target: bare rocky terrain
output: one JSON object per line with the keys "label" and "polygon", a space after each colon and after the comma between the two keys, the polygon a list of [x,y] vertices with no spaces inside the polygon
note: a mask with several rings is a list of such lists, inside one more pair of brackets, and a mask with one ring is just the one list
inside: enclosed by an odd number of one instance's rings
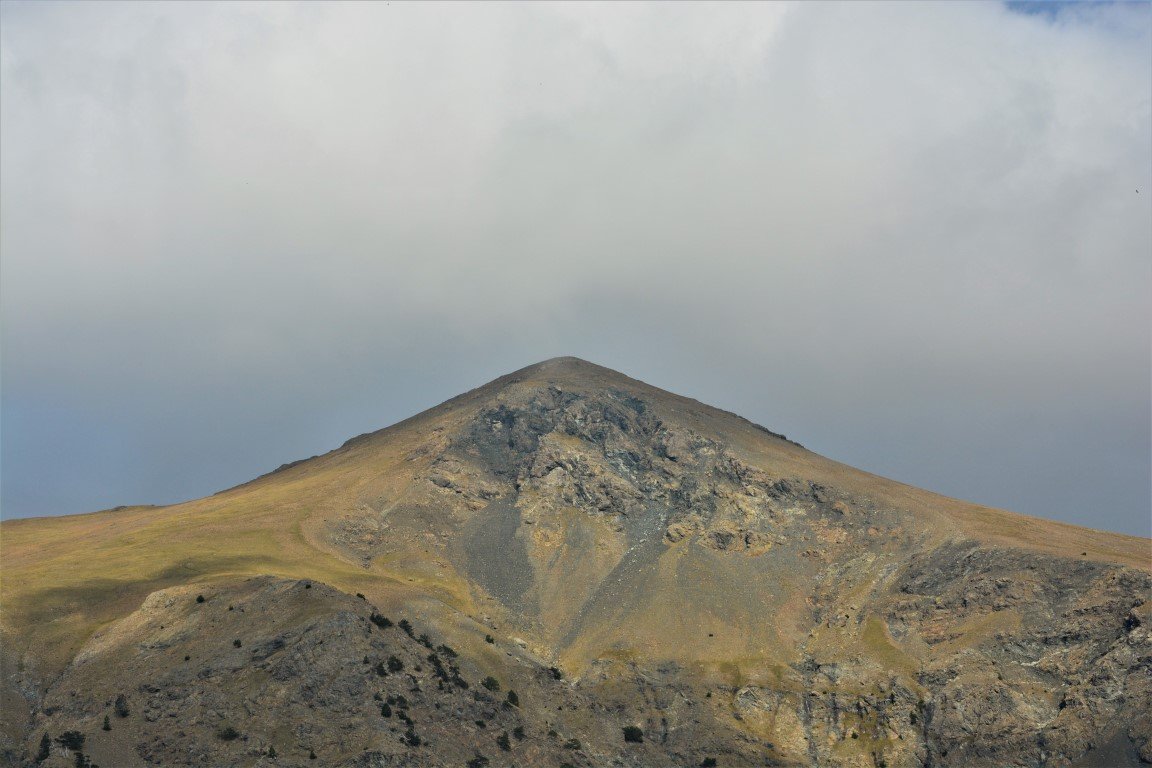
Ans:
{"label": "bare rocky terrain", "polygon": [[529,766],[1133,766],[1152,763],[1152,542],[968,505],[839,465],[753,423],[574,358],[560,358],[518,371],[399,424],[211,497],[168,508],[125,508],[90,515],[3,523],[3,762],[15,766]]}

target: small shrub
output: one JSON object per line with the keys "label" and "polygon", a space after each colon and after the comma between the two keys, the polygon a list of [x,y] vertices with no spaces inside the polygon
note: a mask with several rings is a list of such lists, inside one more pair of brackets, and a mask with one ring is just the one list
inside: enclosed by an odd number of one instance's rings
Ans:
{"label": "small shrub", "polygon": [[310,749],[309,758],[310,760],[314,760],[318,758],[317,757],[313,749]]}
{"label": "small shrub", "polygon": [[458,653],[451,647],[445,644],[441,644],[435,649],[449,659],[455,659],[458,657]]}
{"label": "small shrub", "polygon": [[387,668],[389,672],[397,672],[402,671],[404,667],[403,662],[393,655],[388,658],[387,663]]}
{"label": "small shrub", "polygon": [[622,731],[625,742],[634,743],[643,743],[643,732],[639,727],[632,725],[623,727]]}
{"label": "small shrub", "polygon": [[83,747],[85,740],[84,734],[78,731],[66,731],[56,738],[56,742],[67,749],[74,751],[80,751]]}
{"label": "small shrub", "polygon": [[39,749],[35,758],[35,762],[40,763],[47,759],[50,755],[51,749],[51,740],[49,735],[46,731],[41,738]]}
{"label": "small shrub", "polygon": [[511,751],[511,745],[508,732],[503,732],[496,740],[499,747],[504,751]]}
{"label": "small shrub", "polygon": [[486,721],[482,720],[476,720],[475,723],[476,726],[482,729],[486,728]]}
{"label": "small shrub", "polygon": [[109,718],[106,714],[103,721],[102,730],[106,731],[110,731],[111,729]]}
{"label": "small shrub", "polygon": [[492,692],[498,692],[500,689],[500,683],[493,677],[488,675],[481,683],[483,687]]}
{"label": "small shrub", "polygon": [[520,706],[518,695],[513,690],[509,690],[507,694],[507,702],[513,706],[518,707]]}
{"label": "small shrub", "polygon": [[489,765],[489,759],[481,754],[476,752],[476,755],[466,763],[467,768],[484,768]]}
{"label": "small shrub", "polygon": [[564,748],[571,750],[578,750],[582,749],[582,745],[580,741],[575,738],[571,738],[564,743]]}
{"label": "small shrub", "polygon": [[410,722],[404,737],[404,743],[410,747],[418,747],[422,742],[421,738],[415,733],[413,725]]}
{"label": "small shrub", "polygon": [[518,740],[524,740],[526,737],[524,729],[522,726],[517,726],[512,730],[512,735]]}
{"label": "small shrub", "polygon": [[196,601],[199,605],[205,602],[205,597],[201,594],[197,596]]}
{"label": "small shrub", "polygon": [[562,672],[558,668],[553,666],[548,668],[548,671],[554,680],[562,680],[563,676]]}
{"label": "small shrub", "polygon": [[385,678],[389,674],[386,667],[384,662],[378,662],[375,668],[376,673],[380,676]]}
{"label": "small shrub", "polygon": [[393,714],[391,706],[387,703],[384,703],[381,708],[381,715],[386,718],[391,718],[392,714]]}
{"label": "small shrub", "polygon": [[370,615],[370,621],[378,627],[384,629],[393,626],[393,622],[388,618],[374,611]]}
{"label": "small shrub", "polygon": [[412,626],[410,622],[406,619],[401,619],[399,622],[399,627],[407,634],[414,639],[415,639]]}
{"label": "small shrub", "polygon": [[495,641],[492,635],[486,633],[485,638],[485,642],[489,644],[494,644]]}
{"label": "small shrub", "polygon": [[267,757],[272,758],[277,758],[277,753],[275,749],[274,745],[270,745],[267,753]]}
{"label": "small shrub", "polygon": [[706,757],[700,764],[700,768],[716,768],[717,764],[717,759],[710,757]]}
{"label": "small shrub", "polygon": [[362,600],[366,600],[365,594],[358,592],[357,591],[356,596]]}
{"label": "small shrub", "polygon": [[309,583],[306,583],[305,585],[305,589],[311,589],[312,587],[313,586]]}
{"label": "small shrub", "polygon": [[239,639],[235,639],[233,642],[233,646],[237,648],[243,647],[242,646],[242,641]]}
{"label": "small shrub", "polygon": [[223,741],[231,741],[237,739],[241,735],[237,730],[230,726],[226,726],[217,732],[217,737]]}
{"label": "small shrub", "polygon": [[431,649],[433,648],[430,636],[425,633],[420,635],[417,639],[418,642],[426,647],[426,648]]}
{"label": "small shrub", "polygon": [[185,662],[190,661],[190,655],[186,655],[185,654],[184,659]]}
{"label": "small shrub", "polygon": [[117,716],[121,718],[125,718],[129,716],[130,712],[126,696],[121,693],[116,697],[114,704],[114,710]]}

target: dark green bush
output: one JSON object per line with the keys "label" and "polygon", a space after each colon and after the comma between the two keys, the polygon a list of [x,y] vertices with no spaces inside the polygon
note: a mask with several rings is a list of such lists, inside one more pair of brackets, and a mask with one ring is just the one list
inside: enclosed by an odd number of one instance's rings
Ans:
{"label": "dark green bush", "polygon": [[500,683],[493,677],[488,675],[481,683],[483,687],[492,692],[498,692],[500,689]]}
{"label": "dark green bush", "polygon": [[509,690],[507,694],[507,702],[512,705],[516,707],[520,706],[518,695],[513,690]]}
{"label": "dark green bush", "polygon": [[74,751],[82,750],[85,740],[84,734],[78,731],[66,731],[56,738],[56,742],[67,749]]}
{"label": "dark green bush", "polygon": [[241,734],[237,730],[230,726],[226,726],[218,731],[216,735],[221,741],[231,741],[239,738]]}
{"label": "dark green bush", "polygon": [[511,746],[509,736],[507,732],[503,732],[496,740],[499,747],[504,751],[511,751]]}
{"label": "dark green bush", "polygon": [[622,729],[625,742],[635,743],[639,743],[643,742],[643,732],[639,727],[632,725],[623,727]]}
{"label": "dark green bush", "polygon": [[34,760],[38,763],[42,762],[50,756],[51,748],[51,740],[49,735],[46,731],[41,738],[39,749]]}

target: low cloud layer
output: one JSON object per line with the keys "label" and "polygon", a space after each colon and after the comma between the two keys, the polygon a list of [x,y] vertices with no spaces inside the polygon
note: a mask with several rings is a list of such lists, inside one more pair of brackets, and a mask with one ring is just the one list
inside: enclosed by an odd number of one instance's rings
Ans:
{"label": "low cloud layer", "polygon": [[965,499],[1112,530],[1149,535],[1152,305],[1152,14],[1147,4],[1077,7],[1035,16],[995,4],[373,4],[4,3],[0,34],[0,308],[2,312],[3,516],[75,513],[123,503],[165,503],[204,495],[400,419],[512,369],[556,355],[573,354],[742,414],[843,462]]}

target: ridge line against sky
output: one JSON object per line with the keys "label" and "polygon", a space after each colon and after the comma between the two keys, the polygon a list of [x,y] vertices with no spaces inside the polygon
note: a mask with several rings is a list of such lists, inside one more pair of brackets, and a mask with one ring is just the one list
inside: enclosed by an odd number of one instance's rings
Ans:
{"label": "ridge line against sky", "polygon": [[396,421],[527,363],[569,353],[752,419],[838,461],[949,495],[1038,516],[1148,536],[1152,488],[1152,11],[1149,4],[834,3],[792,4],[2,3],[0,21],[0,515],[10,518],[198,498]]}

